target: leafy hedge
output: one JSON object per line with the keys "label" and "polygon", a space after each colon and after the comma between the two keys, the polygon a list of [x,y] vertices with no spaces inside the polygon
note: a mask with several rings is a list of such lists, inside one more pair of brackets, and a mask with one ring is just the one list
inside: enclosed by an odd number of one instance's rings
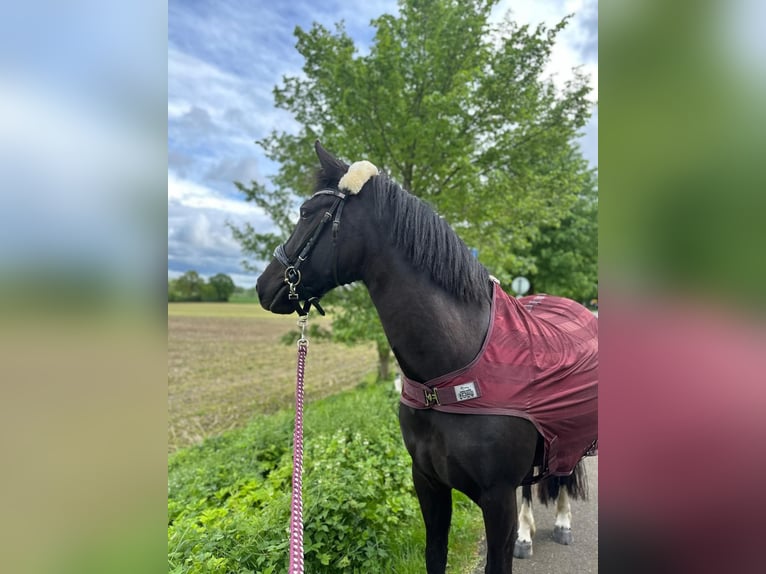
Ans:
{"label": "leafy hedge", "polygon": [[[396,415],[397,399],[388,385],[373,385],[309,404],[305,415],[304,542],[307,573],[391,572],[402,553],[415,555],[422,571],[422,522],[411,482],[409,457],[402,443]],[[168,525],[169,571],[173,573],[270,573],[286,571],[291,473],[292,411],[257,419],[244,430],[235,431],[172,455],[169,464]]]}

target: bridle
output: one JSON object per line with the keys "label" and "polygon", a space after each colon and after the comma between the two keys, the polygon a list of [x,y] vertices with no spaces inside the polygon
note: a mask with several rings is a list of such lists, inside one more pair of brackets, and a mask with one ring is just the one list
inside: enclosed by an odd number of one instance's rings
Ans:
{"label": "bridle", "polygon": [[289,289],[288,298],[293,304],[298,315],[303,316],[307,315],[312,304],[322,316],[326,314],[319,303],[319,297],[311,297],[302,304],[296,288],[300,283],[302,278],[300,267],[308,258],[326,224],[334,217],[332,227],[333,249],[333,276],[336,286],[340,285],[337,272],[337,258],[335,252],[336,242],[340,224],[340,219],[347,195],[339,190],[331,189],[323,189],[314,193],[310,199],[322,195],[331,195],[337,197],[330,209],[326,211],[309,236],[296,250],[297,256],[292,260],[287,256],[284,242],[275,248],[273,257],[285,267],[284,280]]}

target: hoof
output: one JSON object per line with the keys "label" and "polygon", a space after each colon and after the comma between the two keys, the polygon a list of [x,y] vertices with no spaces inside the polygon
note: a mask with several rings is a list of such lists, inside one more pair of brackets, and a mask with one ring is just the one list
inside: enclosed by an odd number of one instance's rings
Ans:
{"label": "hoof", "polygon": [[531,557],[533,553],[531,541],[521,541],[517,540],[514,547],[513,556],[520,559],[526,559]]}
{"label": "hoof", "polygon": [[573,540],[571,528],[567,528],[556,526],[554,528],[553,535],[554,541],[558,543],[563,545],[567,545],[571,544]]}

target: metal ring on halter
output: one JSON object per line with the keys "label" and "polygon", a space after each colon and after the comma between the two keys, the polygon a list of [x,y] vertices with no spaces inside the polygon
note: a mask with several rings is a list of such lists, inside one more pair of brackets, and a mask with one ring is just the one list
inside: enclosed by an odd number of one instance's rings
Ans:
{"label": "metal ring on halter", "polygon": [[[288,299],[295,302],[297,311],[301,314],[299,304],[298,306],[299,296],[295,287],[300,283],[301,277],[300,271],[292,266],[290,266],[285,270],[284,281],[288,286],[289,291],[288,295]],[[297,276],[295,282],[291,281],[290,276]]]}
{"label": "metal ring on halter", "polygon": [[[301,273],[299,269],[297,269],[293,266],[289,266],[285,269],[284,276],[284,282],[291,286],[293,288],[298,285],[301,281]],[[290,278],[290,275],[294,275],[293,274],[297,275],[297,279],[293,282]]]}

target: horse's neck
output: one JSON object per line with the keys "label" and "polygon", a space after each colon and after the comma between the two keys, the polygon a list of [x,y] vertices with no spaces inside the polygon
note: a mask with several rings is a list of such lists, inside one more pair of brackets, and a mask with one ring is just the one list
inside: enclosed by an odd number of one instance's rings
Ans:
{"label": "horse's neck", "polygon": [[426,272],[417,272],[397,254],[382,255],[376,262],[375,269],[367,273],[364,279],[380,317],[385,332],[400,365],[405,375],[416,380],[426,381],[465,366],[478,355],[488,328],[491,303],[491,289],[488,284],[488,299],[479,303],[462,302],[434,284]]}

